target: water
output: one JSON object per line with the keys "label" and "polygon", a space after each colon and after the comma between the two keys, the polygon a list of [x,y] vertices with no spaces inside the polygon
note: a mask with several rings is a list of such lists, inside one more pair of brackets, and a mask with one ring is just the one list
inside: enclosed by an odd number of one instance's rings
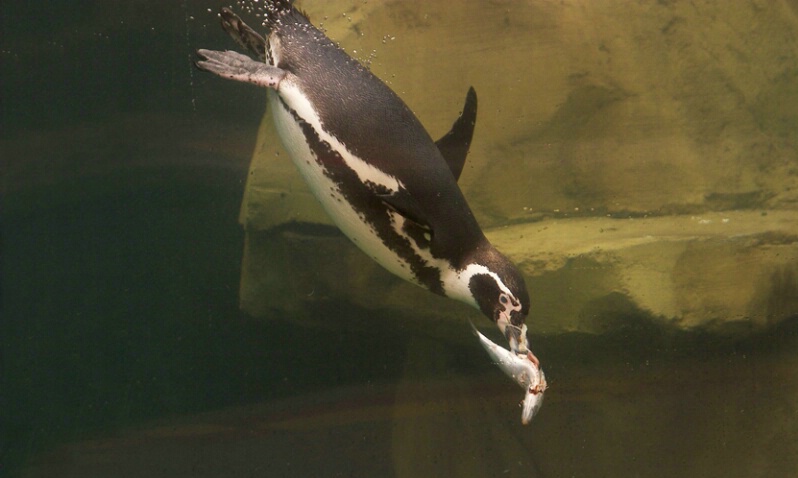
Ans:
{"label": "water", "polygon": [[[525,241],[572,243],[589,251],[571,260],[541,255],[525,261],[536,306],[529,330],[551,386],[539,415],[528,428],[520,426],[520,390],[491,365],[462,318],[475,312],[406,287],[371,266],[332,229],[316,226],[269,233],[241,229],[239,214],[263,109],[261,92],[197,74],[190,64],[194,48],[231,48],[212,13],[219,5],[206,1],[177,3],[94,2],[83,6],[32,3],[8,6],[3,16],[0,148],[3,175],[0,415],[0,476],[540,476],[544,477],[793,476],[798,468],[798,346],[792,240],[789,221],[794,182],[794,87],[774,66],[782,29],[756,36],[758,17],[741,9],[726,16],[737,53],[707,61],[711,75],[693,78],[686,67],[669,93],[653,95],[629,77],[650,78],[665,51],[672,65],[701,64],[701,51],[712,51],[713,38],[693,35],[688,27],[713,12],[710,2],[699,3],[694,16],[664,2],[644,6],[651,23],[662,26],[636,44],[603,37],[601,8],[514,1],[446,4],[446,8],[395,4],[304,2],[314,20],[363,57],[407,99],[435,135],[448,129],[469,82],[480,92],[480,120],[462,185],[484,225],[528,225],[552,231],[562,221],[625,218],[598,233],[616,238],[685,234],[685,227],[751,227],[787,225],[742,243],[726,238],[680,244],[636,243],[607,260],[576,240],[589,222],[568,222],[570,235],[559,240],[525,230]],[[741,69],[723,93],[704,94],[736,59],[750,54],[741,45],[756,45],[762,67]],[[270,261],[277,283],[250,287],[258,253]],[[253,173],[282,180],[294,174],[285,157],[265,152],[278,166]],[[595,46],[564,62],[562,43]],[[634,175],[624,157],[639,150],[644,164]],[[499,40],[483,35],[494,20],[507,26]],[[681,106],[672,111],[651,99],[676,95]],[[359,271],[361,288],[344,296],[351,271]],[[507,55],[530,54],[528,63],[501,59],[496,40]],[[655,221],[624,237],[629,220]],[[524,240],[495,235],[509,252]],[[673,321],[650,310],[676,310],[683,319]],[[449,52],[438,71],[429,66],[441,50]],[[793,56],[783,54],[780,69],[793,72]],[[443,78],[433,94],[423,87],[434,76]],[[676,286],[670,287],[670,262],[656,257],[673,257]],[[534,83],[529,103],[515,94]],[[518,76],[502,79],[507,68],[516,68]],[[658,309],[666,290],[673,301]],[[728,311],[751,308],[739,318]],[[257,204],[245,198],[245,213]],[[495,195],[508,187],[519,194]]]}

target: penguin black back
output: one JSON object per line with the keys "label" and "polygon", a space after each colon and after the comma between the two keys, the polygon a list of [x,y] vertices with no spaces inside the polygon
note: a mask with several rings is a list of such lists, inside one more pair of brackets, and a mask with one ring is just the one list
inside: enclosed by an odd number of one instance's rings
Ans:
{"label": "penguin black back", "polygon": [[[313,103],[325,128],[361,158],[367,158],[376,168],[402,180],[402,184],[413,201],[424,205],[394,204],[401,211],[431,229],[436,236],[432,242],[432,254],[441,258],[447,251],[456,265],[462,258],[453,256],[452,252],[467,251],[483,240],[484,236],[457,184],[452,172],[430,136],[406,104],[383,82],[312,26],[305,16],[295,10],[278,16],[272,25],[272,42],[276,36],[280,44],[279,53],[273,51],[276,66],[291,72],[301,79],[300,87]],[[424,210],[423,214],[414,209]]]}

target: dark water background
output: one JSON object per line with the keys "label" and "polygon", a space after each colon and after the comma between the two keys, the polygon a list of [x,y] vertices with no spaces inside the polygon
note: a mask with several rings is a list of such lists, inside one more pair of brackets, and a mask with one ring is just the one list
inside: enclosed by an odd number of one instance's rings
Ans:
{"label": "dark water background", "polygon": [[[2,371],[0,385],[0,475],[11,474],[37,453],[59,443],[158,417],[203,410],[289,394],[331,379],[330,374],[298,375],[292,372],[301,353],[290,338],[302,336],[322,353],[334,351],[340,339],[325,342],[321,334],[249,319],[238,312],[237,298],[243,234],[237,219],[246,171],[246,156],[263,110],[252,91],[223,89],[197,75],[190,61],[197,44],[222,46],[215,17],[207,12],[216,2],[71,2],[18,2],[3,6],[1,48],[3,201],[2,206]],[[231,142],[214,125],[250,138],[235,148],[243,154],[234,159],[215,143]],[[368,379],[366,366],[334,381]],[[213,35],[205,37],[206,25],[212,25]]]}
{"label": "dark water background", "polygon": [[[263,109],[259,92],[226,84],[198,74],[190,64],[196,47],[229,48],[208,9],[216,2],[82,2],[51,1],[4,4],[0,42],[2,178],[2,317],[0,321],[0,476],[16,476],[64,444],[108,436],[165,419],[327,392],[346,385],[361,386],[366,397],[371,383],[395,385],[404,375],[413,336],[396,330],[330,331],[247,317],[237,307],[243,233],[237,219],[251,147]],[[607,337],[537,337],[537,354],[546,357],[555,388],[533,433],[518,426],[515,410],[508,412],[508,430],[536,447],[537,465],[529,469],[530,476],[665,476],[680,469],[684,476],[749,476],[752,459],[763,476],[795,476],[797,440],[795,356],[796,326],[789,323],[773,333],[742,339],[681,335],[642,325]],[[317,463],[301,471],[319,476],[391,476],[390,428],[383,421],[371,431],[383,440],[360,446],[364,466]],[[432,344],[426,347],[452,365],[444,375],[425,378],[433,380],[495,373],[485,357],[455,344]],[[300,432],[297,445],[309,447],[292,460],[300,463],[304,454],[331,457],[351,448],[331,435]],[[481,456],[486,445],[477,441],[440,451],[444,454]],[[338,303],[321,314],[363,314]],[[771,428],[774,420],[785,423],[779,432],[757,433],[760,422]],[[275,474],[252,472],[256,476],[307,476],[282,468]],[[628,410],[614,420],[599,409]],[[507,383],[497,374],[491,386],[502,387]]]}

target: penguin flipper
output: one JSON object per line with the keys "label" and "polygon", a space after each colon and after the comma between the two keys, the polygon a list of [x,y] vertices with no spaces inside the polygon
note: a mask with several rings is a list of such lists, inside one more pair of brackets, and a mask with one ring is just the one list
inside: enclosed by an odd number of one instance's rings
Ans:
{"label": "penguin flipper", "polygon": [[220,10],[221,25],[234,41],[256,55],[264,62],[266,58],[266,41],[263,37],[241,20],[241,18],[228,8],[225,7]]}
{"label": "penguin flipper", "polygon": [[400,190],[391,194],[383,194],[379,195],[380,199],[392,209],[424,230],[431,232],[432,229],[430,224],[423,213],[421,208],[416,200],[404,189]]}
{"label": "penguin flipper", "polygon": [[470,87],[468,91],[462,113],[454,123],[450,131],[442,137],[435,143],[448,165],[456,180],[458,180],[463,169],[465,160],[470,147],[476,122],[477,106],[477,96],[474,88]]}
{"label": "penguin flipper", "polygon": [[257,61],[245,55],[232,51],[226,51],[222,52],[202,49],[197,52],[203,60],[196,62],[196,66],[201,70],[210,72],[227,79],[250,83],[267,88],[278,89],[280,83],[286,74],[285,70]]}

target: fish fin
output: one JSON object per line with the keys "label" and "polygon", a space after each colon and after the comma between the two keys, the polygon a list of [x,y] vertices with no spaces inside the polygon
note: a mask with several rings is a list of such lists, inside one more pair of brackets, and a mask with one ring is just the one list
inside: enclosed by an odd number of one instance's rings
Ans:
{"label": "fish fin", "polygon": [[462,113],[454,123],[450,131],[447,133],[436,142],[438,149],[446,161],[450,169],[456,180],[458,180],[463,169],[472,139],[476,121],[477,109],[477,96],[474,88],[470,87],[468,91]]}

